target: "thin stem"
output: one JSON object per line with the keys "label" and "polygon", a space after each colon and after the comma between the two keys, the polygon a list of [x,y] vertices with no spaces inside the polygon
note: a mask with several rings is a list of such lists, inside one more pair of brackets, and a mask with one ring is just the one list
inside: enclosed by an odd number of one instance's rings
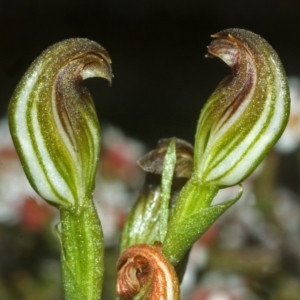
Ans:
{"label": "thin stem", "polygon": [[101,297],[102,282],[104,267],[103,257],[104,257],[103,237],[101,225],[96,212],[93,202],[91,200],[85,201],[86,205],[79,210],[73,211],[61,209],[61,218],[62,268],[63,282],[65,293],[65,299],[74,300],[99,300]]}

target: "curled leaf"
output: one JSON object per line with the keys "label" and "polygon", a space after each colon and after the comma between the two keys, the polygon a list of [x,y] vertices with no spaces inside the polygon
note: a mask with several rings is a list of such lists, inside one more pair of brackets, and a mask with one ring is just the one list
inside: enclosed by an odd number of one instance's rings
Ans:
{"label": "curled leaf", "polygon": [[117,278],[117,293],[120,298],[128,300],[132,299],[155,300],[177,300],[180,296],[180,291],[178,279],[174,268],[161,252],[161,245],[156,243],[154,246],[143,244],[135,245],[128,248],[121,255],[117,264],[118,277]]}
{"label": "curled leaf", "polygon": [[69,39],[56,44],[47,49],[34,62],[22,78],[11,99],[9,110],[9,120],[12,137],[22,163],[25,172],[32,186],[44,199],[66,207],[82,205],[85,198],[90,198],[94,187],[94,180],[100,147],[100,135],[99,126],[93,102],[88,90],[82,84],[83,80],[90,77],[101,77],[111,81],[112,75],[109,56],[103,47],[92,41],[85,39]]}
{"label": "curled leaf", "polygon": [[208,100],[201,113],[196,134],[194,167],[196,175],[203,184],[216,185],[220,187],[235,185],[243,180],[254,170],[281,135],[287,123],[290,103],[289,91],[285,72],[277,55],[270,45],[261,37],[251,32],[240,29],[228,29],[211,36],[215,39],[208,48],[208,56],[221,58],[225,63],[231,67],[232,74],[223,80]]}

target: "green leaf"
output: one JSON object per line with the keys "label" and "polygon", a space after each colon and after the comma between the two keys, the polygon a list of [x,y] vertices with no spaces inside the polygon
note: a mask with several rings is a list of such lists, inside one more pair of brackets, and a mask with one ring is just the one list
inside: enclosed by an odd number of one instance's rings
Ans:
{"label": "green leaf", "polygon": [[240,189],[236,197],[236,198],[220,204],[204,208],[202,208],[196,212],[191,214],[187,214],[176,222],[175,221],[169,229],[167,237],[164,242],[163,247],[163,252],[173,265],[176,266],[184,256],[186,252],[190,249],[193,244],[219,217],[222,214],[238,200],[242,195],[242,186]]}
{"label": "green leaf", "polygon": [[177,198],[178,192],[182,187],[190,176],[192,171],[193,148],[190,144],[182,140],[174,138],[168,138],[159,140],[157,147],[141,158],[138,162],[142,169],[147,172],[144,185],[135,204],[131,210],[122,233],[120,248],[121,253],[127,248],[132,245],[144,243],[151,244],[164,238],[169,219],[169,210],[173,209],[174,198]]}
{"label": "green leaf", "polygon": [[167,232],[168,226],[169,215],[171,194],[171,189],[173,176],[176,164],[176,157],[175,138],[173,138],[170,143],[163,163],[162,180],[161,188],[162,190],[161,196],[160,215],[159,219],[160,225],[160,242],[163,242]]}

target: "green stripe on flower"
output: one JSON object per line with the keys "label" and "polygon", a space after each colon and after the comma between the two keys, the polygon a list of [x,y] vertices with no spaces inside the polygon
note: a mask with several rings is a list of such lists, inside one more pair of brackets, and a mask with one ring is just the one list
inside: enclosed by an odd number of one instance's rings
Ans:
{"label": "green stripe on flower", "polygon": [[208,48],[208,56],[220,58],[232,68],[232,74],[223,80],[208,100],[201,113],[196,134],[194,167],[196,175],[204,185],[216,185],[220,187],[235,185],[243,180],[254,170],[281,135],[288,121],[290,100],[288,86],[284,70],[276,53],[266,41],[259,36],[249,31],[238,29],[228,29],[213,35],[215,39]]}
{"label": "green stripe on flower", "polygon": [[92,98],[87,90],[82,84],[83,80],[90,77],[101,77],[111,81],[112,76],[109,57],[106,51],[97,43],[84,39],[69,39],[51,46],[37,58],[22,78],[12,97],[9,109],[9,119],[12,136],[26,174],[31,184],[40,195],[47,200],[63,206],[81,205],[85,198],[90,198],[94,187],[94,179],[100,147],[100,135],[99,126]]}
{"label": "green stripe on flower", "polygon": [[168,231],[163,244],[163,252],[173,265],[177,266],[194,243],[211,225],[215,220],[238,200],[242,194],[242,187],[234,199],[215,205],[211,205],[213,199],[221,188],[238,184],[246,178],[258,165],[282,133],[288,121],[290,101],[289,91],[286,76],[278,56],[268,43],[259,36],[251,32],[239,29],[228,29],[213,35],[215,39],[208,48],[208,56],[219,57],[232,68],[232,74],[223,80],[208,100],[201,113],[197,128],[194,151],[194,170],[190,179],[180,192],[170,217]]}

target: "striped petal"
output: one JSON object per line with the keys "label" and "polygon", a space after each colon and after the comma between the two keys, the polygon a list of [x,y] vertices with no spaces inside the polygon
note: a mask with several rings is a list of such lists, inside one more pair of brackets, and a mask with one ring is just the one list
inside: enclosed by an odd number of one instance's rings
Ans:
{"label": "striped petal", "polygon": [[259,36],[249,31],[238,29],[228,29],[213,35],[215,39],[208,48],[208,56],[221,58],[232,70],[232,74],[223,80],[208,100],[201,113],[196,134],[194,167],[196,175],[204,185],[215,185],[221,187],[235,185],[247,177],[258,165],[283,132],[288,120],[290,100],[288,86],[284,70],[276,53],[266,41]]}
{"label": "striped petal", "polygon": [[67,207],[81,205],[86,198],[90,198],[94,187],[94,180],[100,147],[100,135],[99,126],[93,102],[88,90],[82,84],[83,80],[90,77],[102,77],[110,81],[112,77],[109,57],[105,49],[96,43],[86,39],[69,39],[56,44],[50,47],[37,58],[22,78],[11,99],[9,110],[9,120],[12,137],[22,163],[25,172],[32,186],[42,197],[55,204]]}

